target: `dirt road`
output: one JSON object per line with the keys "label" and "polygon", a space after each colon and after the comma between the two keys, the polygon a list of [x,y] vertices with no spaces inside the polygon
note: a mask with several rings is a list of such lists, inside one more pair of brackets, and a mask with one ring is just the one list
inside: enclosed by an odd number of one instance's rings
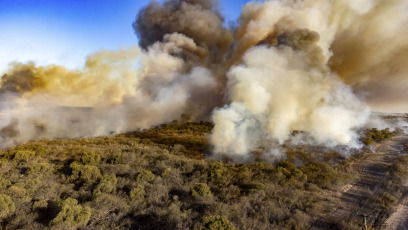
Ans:
{"label": "dirt road", "polygon": [[[408,229],[408,197],[406,194],[402,199],[402,201],[398,205],[395,212],[388,219],[383,226],[383,229],[392,230],[404,230]],[[404,186],[408,187],[408,177],[407,179]],[[407,140],[405,140],[405,143],[407,143]],[[400,146],[396,146],[400,148],[402,147]],[[400,141],[403,142],[403,141],[404,140]]]}
{"label": "dirt road", "polygon": [[402,202],[398,205],[396,210],[385,223],[383,227],[383,229],[392,230],[404,230],[408,229],[408,197],[405,197]]}
{"label": "dirt road", "polygon": [[[341,205],[333,212],[320,218],[314,222],[310,229],[343,229],[342,223],[361,223],[365,214],[368,224],[375,227],[375,229],[390,229],[391,225],[386,228],[381,227],[386,217],[384,212],[384,208],[377,202],[384,199],[384,192],[387,192],[388,187],[387,178],[387,171],[388,167],[399,155],[404,153],[404,146],[408,141],[408,136],[397,136],[377,146],[375,153],[366,155],[359,161],[354,164],[355,169],[358,173],[358,178],[355,183],[344,187],[343,191],[335,194],[341,201]],[[401,223],[397,226],[403,225],[404,220],[408,215],[408,206],[404,206],[398,219]],[[395,219],[394,223],[398,223]]]}

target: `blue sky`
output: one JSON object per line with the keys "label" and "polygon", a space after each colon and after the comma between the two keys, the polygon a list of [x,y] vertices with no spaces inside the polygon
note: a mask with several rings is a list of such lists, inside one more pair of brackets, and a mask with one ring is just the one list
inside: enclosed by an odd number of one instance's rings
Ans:
{"label": "blue sky", "polygon": [[[72,68],[80,66],[84,61],[87,54],[103,49],[114,49],[131,46],[137,44],[137,38],[131,26],[138,11],[148,4],[149,0],[0,0],[0,72],[5,70],[9,62],[14,61],[24,62],[32,60],[41,65],[53,63],[63,65]],[[219,0],[222,11],[227,20],[234,20],[239,16],[242,6],[250,0]]]}

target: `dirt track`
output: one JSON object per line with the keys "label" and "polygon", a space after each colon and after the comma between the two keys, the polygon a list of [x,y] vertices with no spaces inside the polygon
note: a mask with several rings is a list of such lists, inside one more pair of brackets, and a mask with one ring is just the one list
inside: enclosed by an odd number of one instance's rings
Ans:
{"label": "dirt track", "polygon": [[[366,155],[359,161],[354,164],[355,169],[358,173],[358,178],[355,183],[344,187],[343,191],[335,194],[341,201],[341,205],[333,212],[320,218],[314,222],[310,229],[342,229],[340,222],[350,223],[352,222],[359,223],[363,220],[363,215],[367,215],[367,224],[369,224],[377,229],[400,229],[398,228],[391,228],[391,225],[385,226],[381,226],[385,219],[383,208],[379,205],[377,201],[383,198],[383,192],[386,192],[388,188],[387,181],[387,168],[398,156],[404,152],[404,144],[408,143],[408,136],[397,136],[377,146],[375,153]],[[403,225],[404,220],[408,215],[408,206],[405,206],[401,215],[406,217],[393,220],[393,225]],[[408,204],[408,199],[405,203]],[[401,221],[400,224],[397,220]]]}
{"label": "dirt track", "polygon": [[402,202],[398,206],[395,213],[393,213],[383,226],[384,229],[391,230],[403,230],[408,229],[408,197],[405,197]]}
{"label": "dirt track", "polygon": [[[385,223],[383,226],[383,229],[392,230],[403,230],[408,229],[408,196],[405,196],[400,203],[397,207],[396,210]],[[408,177],[404,185],[404,186],[408,186]],[[407,143],[407,140],[405,140],[405,143]],[[397,146],[400,147],[402,146]]]}

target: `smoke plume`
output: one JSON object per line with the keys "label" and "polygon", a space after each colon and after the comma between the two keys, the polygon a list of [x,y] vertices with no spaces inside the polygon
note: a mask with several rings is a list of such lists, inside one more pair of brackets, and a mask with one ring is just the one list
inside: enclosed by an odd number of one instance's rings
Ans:
{"label": "smoke plume", "polygon": [[403,0],[365,0],[361,1],[343,0],[280,0],[260,2],[250,2],[243,7],[241,15],[234,28],[227,27],[215,0],[167,0],[162,3],[153,1],[139,12],[133,24],[134,29],[139,38],[140,46],[118,51],[102,51],[89,55],[83,69],[69,70],[61,66],[37,66],[33,63],[13,63],[0,80],[0,148],[36,139],[92,136],[131,131],[150,127],[175,120],[211,120],[214,124],[214,130],[209,138],[215,155],[244,159],[250,158],[250,152],[262,150],[267,156],[280,152],[278,145],[288,142],[296,143],[299,138],[299,132],[306,136],[309,143],[333,147],[341,145],[356,147],[360,145],[356,132],[370,120],[370,108],[383,109],[391,105],[401,111],[408,108],[404,101],[407,95],[408,51],[407,2]]}

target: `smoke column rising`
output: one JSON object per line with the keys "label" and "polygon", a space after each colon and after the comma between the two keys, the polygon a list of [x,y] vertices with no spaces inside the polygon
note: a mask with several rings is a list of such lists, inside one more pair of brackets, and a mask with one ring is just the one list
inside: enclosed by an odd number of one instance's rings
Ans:
{"label": "smoke column rising", "polygon": [[400,98],[406,95],[408,50],[407,2],[403,0],[366,0],[362,1],[340,0],[282,0],[248,3],[244,8],[235,28],[227,28],[215,1],[205,0],[167,0],[162,4],[153,1],[138,13],[133,26],[140,40],[140,46],[118,51],[103,51],[89,55],[83,69],[68,70],[60,66],[37,67],[32,63],[25,64],[14,63],[1,79],[0,96],[0,138],[1,148],[35,139],[105,135],[115,132],[125,132],[150,127],[177,119],[202,120],[212,120],[215,126],[213,132],[209,138],[215,155],[226,155],[243,159],[266,141],[281,143],[291,139],[295,130],[307,133],[313,144],[321,144],[331,147],[339,145],[359,146],[356,131],[367,123],[370,113],[370,105],[376,108],[389,101],[402,108],[406,106]]}

